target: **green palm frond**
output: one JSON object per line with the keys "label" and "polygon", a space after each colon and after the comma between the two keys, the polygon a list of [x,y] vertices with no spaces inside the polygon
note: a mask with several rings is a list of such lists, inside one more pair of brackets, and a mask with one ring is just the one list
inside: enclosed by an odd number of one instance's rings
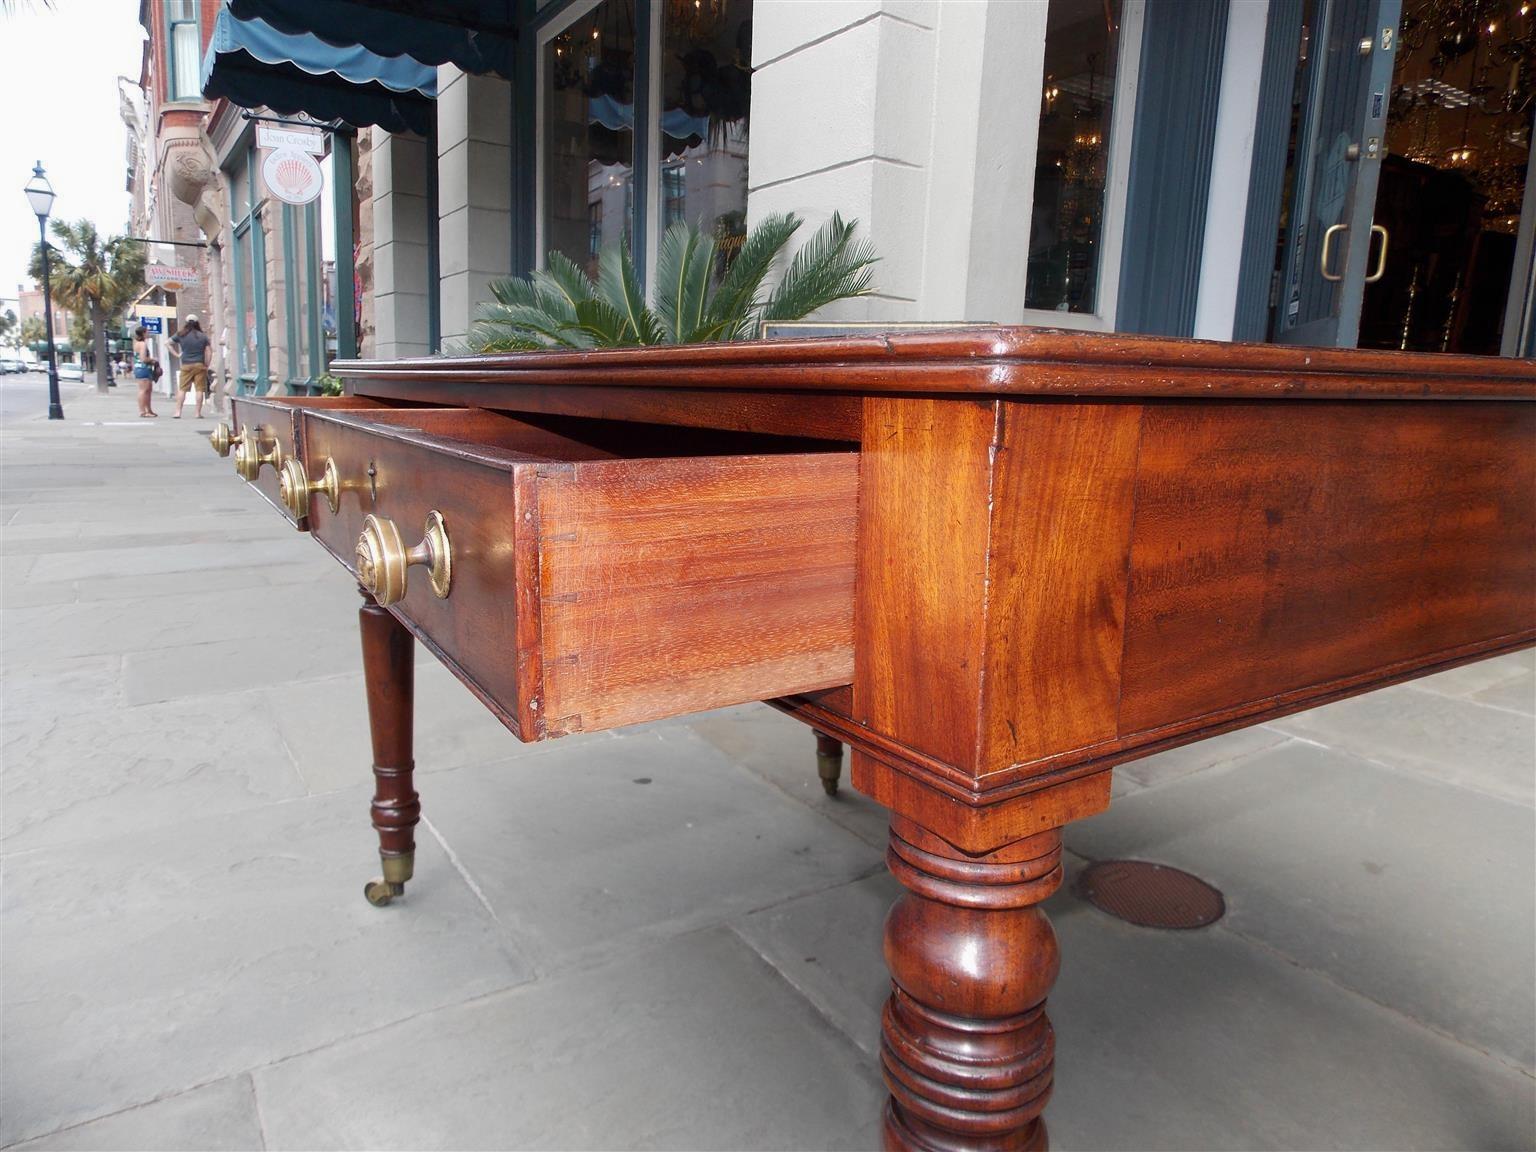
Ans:
{"label": "green palm frond", "polygon": [[656,311],[670,343],[698,343],[697,333],[705,326],[705,315],[709,297],[709,280],[716,254],[714,238],[682,222],[669,227],[663,238],[658,255],[655,281],[657,286]]}
{"label": "green palm frond", "polygon": [[767,217],[752,230],[725,276],[711,303],[707,318],[713,334],[708,339],[738,340],[753,333],[754,315],[760,304],[763,285],[783,249],[803,221],[793,214],[774,214]]}
{"label": "green palm frond", "polygon": [[552,251],[548,256],[546,268],[535,272],[532,278],[549,290],[558,293],[565,298],[573,309],[579,302],[594,299],[593,285],[578,265],[563,253]]}
{"label": "green palm frond", "polygon": [[576,308],[576,319],[571,327],[589,341],[591,346],[618,346],[635,344],[634,328],[627,314],[620,311],[606,300],[594,298],[580,302]]}
{"label": "green palm frond", "polygon": [[600,254],[597,294],[621,315],[626,323],[626,329],[618,343],[635,344],[656,344],[664,342],[664,334],[660,323],[647,307],[642,288],[627,247],[609,247]]}
{"label": "green palm frond", "polygon": [[836,300],[865,295],[872,290],[875,253],[867,240],[853,241],[856,223],[843,221],[839,214],[835,213],[797,253],[762,311],[760,319],[764,321],[784,321],[800,318]]}
{"label": "green palm frond", "polygon": [[591,342],[567,331],[578,322],[574,308],[568,315],[556,314],[536,303],[507,303],[499,302],[478,305],[470,334],[471,347],[475,346],[476,337],[483,332],[488,339],[522,338],[544,342],[548,345],[572,348],[589,347]]}

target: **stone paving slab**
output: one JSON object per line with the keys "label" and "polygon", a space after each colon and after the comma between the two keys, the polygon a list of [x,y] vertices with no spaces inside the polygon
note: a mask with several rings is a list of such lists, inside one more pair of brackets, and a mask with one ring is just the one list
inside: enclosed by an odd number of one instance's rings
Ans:
{"label": "stone paving slab", "polygon": [[1536,1128],[1536,1094],[1528,1074],[1430,1030],[1397,1012],[1374,1005],[1282,953],[1259,947],[1223,928],[1181,932],[1153,932],[1117,922],[1071,897],[1068,890],[1049,904],[1065,962],[1049,1003],[1058,1043],[1056,1086],[1048,1116],[1054,1146],[1064,1149],[1400,1149],[1411,1148],[1518,1149],[1531,1147]]}
{"label": "stone paving slab", "polygon": [[12,852],[121,835],[255,807],[305,795],[305,783],[274,725],[264,696],[248,693],[180,703],[125,709],[92,722],[78,723],[80,714],[51,712],[48,723],[7,721],[1,755],[5,760],[3,830],[4,850]]}
{"label": "stone paving slab", "polygon": [[1536,744],[1530,715],[1419,690],[1405,683],[1280,719],[1272,725],[1280,731],[1310,739],[1369,759],[1525,805],[1536,805]]}
{"label": "stone paving slab", "polygon": [[432,837],[421,837],[410,906],[379,911],[362,900],[361,887],[377,871],[376,842],[367,819],[369,791],[355,789],[137,833],[6,856],[3,1000],[1,1145],[73,1125],[523,981],[530,973]]}
{"label": "stone paving slab", "polygon": [[[274,722],[310,791],[317,793],[355,785],[371,778],[369,758],[370,741],[364,684],[361,672],[276,686],[264,690]],[[416,768],[419,776],[473,764],[520,759],[555,751],[572,755],[574,749],[611,740],[609,732],[582,734],[531,743],[520,742],[445,666],[431,658],[417,666],[415,674],[415,738]],[[599,749],[589,749],[589,755],[602,756]]]}
{"label": "stone paving slab", "polygon": [[502,1149],[507,1148],[828,1149],[877,1147],[883,1088],[871,1063],[734,935],[718,927],[635,950],[598,969],[549,977],[526,987],[432,1013],[254,1073],[269,1149]]}
{"label": "stone paving slab", "polygon": [[841,788],[836,799],[826,796],[817,771],[816,742],[811,728],[764,704],[750,704],[712,712],[686,721],[688,727],[742,767],[765,779],[781,792],[857,836],[883,853],[886,847],[889,821],[887,810],[853,790],[849,778],[850,767],[845,749]]}
{"label": "stone paving slab", "polygon": [[421,788],[424,815],[449,844],[492,908],[526,945],[542,970],[602,957],[651,937],[687,931],[809,891],[842,884],[882,867],[884,853],[814,815],[733,763],[685,727],[661,727],[613,738],[599,747],[585,746],[432,775]]}
{"label": "stone paving slab", "polygon": [[13,1152],[120,1152],[125,1149],[159,1149],[168,1152],[242,1152],[265,1147],[256,1108],[254,1086],[249,1075],[236,1076],[12,1146]]}
{"label": "stone paving slab", "polygon": [[1067,827],[1064,839],[1074,852],[1091,859],[1124,858],[1155,860],[1195,872],[1227,894],[1226,925],[1367,996],[1529,1070],[1536,1065],[1536,821],[1530,808],[1475,791],[1377,765],[1316,745],[1294,741],[1188,780],[1122,798],[1105,813]]}
{"label": "stone paving slab", "polygon": [[[220,693],[239,692],[341,675],[356,669],[362,660],[354,610],[344,614],[324,612],[315,627],[292,631],[277,618],[243,613],[243,596],[206,615],[209,626],[226,623],[244,635],[130,652],[124,657],[124,697],[127,704],[138,705]],[[289,594],[297,614],[302,595]]]}

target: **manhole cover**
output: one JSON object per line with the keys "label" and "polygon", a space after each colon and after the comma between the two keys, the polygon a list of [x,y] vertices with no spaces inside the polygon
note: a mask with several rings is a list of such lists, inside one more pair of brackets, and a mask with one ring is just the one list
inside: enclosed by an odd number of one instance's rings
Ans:
{"label": "manhole cover", "polygon": [[1077,892],[1101,911],[1136,925],[1164,929],[1192,929],[1206,926],[1221,918],[1225,911],[1224,898],[1218,890],[1193,875],[1168,866],[1143,861],[1102,861],[1089,866],[1078,878]]}

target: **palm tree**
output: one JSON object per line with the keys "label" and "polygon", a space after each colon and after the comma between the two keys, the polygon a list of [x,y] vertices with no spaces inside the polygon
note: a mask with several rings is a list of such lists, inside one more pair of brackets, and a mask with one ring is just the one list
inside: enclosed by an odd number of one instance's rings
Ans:
{"label": "palm tree", "polygon": [[0,348],[8,348],[15,349],[18,345],[18,333],[19,323],[17,315],[13,310],[7,309],[0,316]]}
{"label": "palm tree", "polygon": [[22,346],[30,349],[39,356],[39,345],[45,345],[47,338],[47,331],[43,319],[38,316],[30,316],[21,323],[19,335]]}
{"label": "palm tree", "polygon": [[[48,245],[53,296],[59,304],[89,319],[94,349],[98,391],[105,392],[109,383],[106,329],[108,318],[142,291],[145,259],[142,244],[122,235],[103,240],[90,220],[73,221],[53,220],[52,231],[60,245]],[[42,280],[44,252],[40,243],[34,249],[30,272],[34,280]]]}
{"label": "palm tree", "polygon": [[539,349],[741,340],[754,336],[762,322],[796,320],[836,300],[864,295],[872,290],[874,254],[869,242],[853,240],[856,221],[845,222],[836,214],[798,251],[771,293],[764,287],[784,248],[803,222],[797,216],[775,214],[764,219],[750,234],[716,286],[713,275],[717,256],[715,239],[682,222],[667,229],[657,256],[655,308],[646,304],[628,249],[608,248],[601,254],[596,284],[571,259],[556,251],[548,255],[548,267],[525,278],[503,278],[489,285],[496,302],[480,305],[468,339],[468,351],[484,353]]}

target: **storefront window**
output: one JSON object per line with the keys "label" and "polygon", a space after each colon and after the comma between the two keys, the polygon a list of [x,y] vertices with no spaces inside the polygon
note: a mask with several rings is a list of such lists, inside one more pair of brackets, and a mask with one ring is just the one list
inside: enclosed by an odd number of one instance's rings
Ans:
{"label": "storefront window", "polygon": [[[647,6],[654,25],[637,31],[635,0],[605,0],[540,33],[540,97],[539,252],[560,251],[595,275],[602,249],[641,238],[636,262],[643,266],[667,227],[686,221],[714,237],[722,255],[716,272],[722,272],[745,237],[752,6],[745,0],[667,0]],[[648,38],[660,48],[652,66],[650,92],[637,88],[636,44]]]}
{"label": "storefront window", "polygon": [[1121,0],[1050,0],[1045,48],[1044,79],[1026,288],[1026,308],[1092,314],[1098,309],[1113,95],[1115,91],[1119,45]]}
{"label": "storefront window", "polygon": [[745,0],[684,0],[662,6],[660,148],[662,228],[683,220],[714,236],[721,253],[720,272],[745,238],[748,135],[751,80],[751,4]]}
{"label": "storefront window", "polygon": [[597,261],[592,242],[595,231],[599,249],[628,240],[632,223],[628,209],[634,170],[634,129],[635,26],[633,0],[605,0],[549,39],[542,49],[543,154],[541,200],[543,250],[561,252],[596,275]]}

